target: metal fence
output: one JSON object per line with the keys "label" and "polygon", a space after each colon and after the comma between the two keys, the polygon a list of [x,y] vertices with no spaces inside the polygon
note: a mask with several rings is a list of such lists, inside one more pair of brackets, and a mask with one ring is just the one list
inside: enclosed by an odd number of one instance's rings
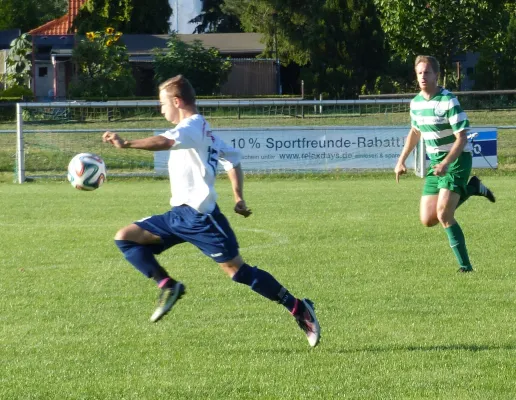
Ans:
{"label": "metal fence", "polygon": [[[458,91],[453,93],[459,100],[463,109],[466,110],[483,110],[506,109],[516,108],[516,90],[485,90],[481,91]],[[358,99],[365,100],[398,99],[411,99],[418,93],[405,93],[403,94],[387,94],[365,95],[360,95]]]}

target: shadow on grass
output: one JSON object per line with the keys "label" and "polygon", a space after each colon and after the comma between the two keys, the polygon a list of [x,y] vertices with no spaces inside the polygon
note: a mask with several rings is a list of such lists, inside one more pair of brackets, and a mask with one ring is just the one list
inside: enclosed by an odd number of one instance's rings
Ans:
{"label": "shadow on grass", "polygon": [[[329,352],[342,354],[355,353],[365,353],[369,352],[373,353],[404,352],[415,352],[419,351],[423,352],[456,351],[463,351],[474,352],[498,350],[516,350],[516,343],[509,343],[507,344],[492,345],[472,344],[460,344],[438,345],[427,345],[429,346],[421,345],[397,345],[378,347],[373,346],[361,348],[336,350],[334,349],[327,349]],[[324,343],[323,345],[320,347],[324,347]]]}

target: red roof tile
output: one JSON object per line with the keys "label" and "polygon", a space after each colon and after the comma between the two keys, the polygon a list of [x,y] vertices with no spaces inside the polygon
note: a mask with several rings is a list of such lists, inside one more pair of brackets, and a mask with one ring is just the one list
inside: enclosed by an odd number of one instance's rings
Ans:
{"label": "red roof tile", "polygon": [[31,30],[28,34],[37,35],[64,35],[69,34],[72,26],[73,21],[77,15],[80,8],[86,0],[69,0],[68,13],[60,18],[53,20],[41,26]]}

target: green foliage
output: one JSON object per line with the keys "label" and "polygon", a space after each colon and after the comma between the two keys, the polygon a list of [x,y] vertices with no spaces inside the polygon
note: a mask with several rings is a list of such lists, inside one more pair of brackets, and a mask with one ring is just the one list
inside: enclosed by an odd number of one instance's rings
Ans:
{"label": "green foliage", "polygon": [[34,98],[34,95],[31,89],[25,86],[12,86],[3,91],[0,91],[0,98],[13,98],[30,100]]}
{"label": "green foliage", "polygon": [[477,90],[488,90],[516,88],[516,17],[513,12],[499,46],[487,45],[482,49],[481,55],[475,70],[474,76],[475,84],[474,88]]}
{"label": "green foliage", "polygon": [[119,40],[122,34],[108,27],[105,31],[88,32],[85,38],[81,39],[74,49],[72,55],[72,60],[78,67],[77,79],[70,84],[69,93],[70,98],[109,97],[132,96],[135,87],[135,83],[125,46]]}
{"label": "green foliage", "polygon": [[[14,121],[16,118],[16,108],[15,103],[21,101],[31,101],[34,97],[32,90],[27,87],[21,86],[12,86],[5,90],[0,90],[0,121]],[[9,103],[9,105],[1,104],[2,103]]]}
{"label": "green foliage", "polygon": [[117,1],[101,0],[87,0],[82,7],[74,21],[73,25],[79,34],[84,34],[90,31],[102,30],[106,26],[112,26],[117,30],[124,33],[155,34],[163,34],[169,32],[169,20],[172,13],[168,0],[121,0]]}
{"label": "green foliage", "polygon": [[423,54],[432,55],[438,58],[441,64],[443,76],[452,63],[453,56],[477,50],[483,46],[487,41],[494,42],[498,40],[503,27],[504,15],[504,0],[374,0],[379,11],[383,29],[394,52],[404,60],[413,60],[416,55]]}
{"label": "green foliage", "polygon": [[229,14],[223,11],[222,8],[224,4],[224,0],[202,0],[203,4],[201,14],[200,14],[188,22],[198,24],[193,33],[205,33],[210,32],[225,33],[242,32],[242,28],[238,16]]}
{"label": "green foliage", "polygon": [[300,65],[305,65],[310,62],[310,49],[318,44],[320,37],[319,31],[324,25],[322,11],[325,1],[321,0],[312,1],[308,0],[288,0],[280,2],[276,0],[257,0],[250,2],[243,0],[225,0],[222,8],[223,12],[237,16],[245,32],[259,32],[263,34],[266,50],[261,56],[276,58],[276,46],[278,51],[278,57],[284,65],[292,61]]}
{"label": "green foliage", "polygon": [[231,62],[226,59],[222,59],[217,49],[213,48],[204,48],[201,40],[195,40],[192,44],[188,44],[180,40],[177,35],[173,33],[167,42],[167,50],[164,54],[161,49],[155,49],[155,80],[159,83],[179,74],[183,74],[191,83],[199,95],[209,95],[216,94],[219,90],[220,86],[226,81],[231,68]]}
{"label": "green foliage", "polygon": [[92,31],[100,31],[107,26],[111,26],[120,31],[120,26],[129,20],[132,9],[132,5],[130,0],[122,0],[114,2],[106,0],[86,0],[73,22],[73,28],[76,29],[78,34],[85,34]]}
{"label": "green foliage", "polygon": [[239,17],[246,31],[257,31],[263,33],[266,49],[262,56],[274,58],[278,56],[282,64],[286,65],[291,62],[304,66],[301,76],[305,83],[305,92],[309,96],[327,92],[331,98],[356,97],[360,92],[362,87],[373,87],[377,76],[381,74],[388,59],[382,30],[372,0],[360,1],[352,0],[290,0],[281,2],[274,0],[257,0],[250,3],[244,0],[226,0],[224,10],[234,13]]}
{"label": "green foliage", "polygon": [[15,29],[20,29],[22,33],[26,32],[54,19],[62,16],[66,13],[68,2],[67,0],[0,0],[0,30]]}
{"label": "green foliage", "polygon": [[130,18],[126,25],[122,25],[120,30],[125,33],[144,34],[168,34],[170,29],[170,18],[172,15],[172,9],[168,0],[132,0],[133,6]]}
{"label": "green foliage", "polygon": [[28,34],[24,34],[12,41],[6,62],[7,68],[7,75],[6,82],[7,86],[22,86],[27,83],[32,74],[31,71],[32,66],[31,59],[32,45],[28,38]]}

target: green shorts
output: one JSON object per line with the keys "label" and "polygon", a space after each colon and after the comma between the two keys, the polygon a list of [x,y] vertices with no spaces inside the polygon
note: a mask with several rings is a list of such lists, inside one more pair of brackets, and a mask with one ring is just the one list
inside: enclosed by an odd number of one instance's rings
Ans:
{"label": "green shorts", "polygon": [[472,167],[472,154],[469,152],[463,152],[449,167],[447,173],[443,176],[437,176],[433,175],[433,166],[438,164],[438,161],[432,163],[429,168],[426,175],[422,195],[437,195],[441,189],[447,189],[456,193],[462,196],[467,194],[466,188]]}

